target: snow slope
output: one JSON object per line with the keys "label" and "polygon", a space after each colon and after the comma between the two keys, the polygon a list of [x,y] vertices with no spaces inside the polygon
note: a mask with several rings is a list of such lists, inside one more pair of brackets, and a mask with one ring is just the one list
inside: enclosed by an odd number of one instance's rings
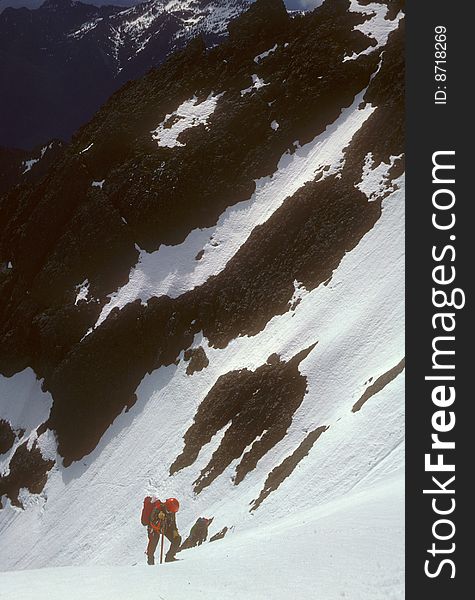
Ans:
{"label": "snow slope", "polygon": [[[404,598],[404,371],[400,366],[404,357],[404,175],[394,175],[397,155],[378,162],[370,147],[364,148],[361,181],[353,183],[369,202],[381,202],[381,214],[371,229],[344,255],[328,281],[308,290],[302,282],[294,281],[295,293],[283,314],[275,314],[256,335],[239,335],[220,348],[210,343],[202,331],[197,333],[191,347],[201,347],[209,361],[207,367],[190,375],[183,351],[176,362],[145,374],[136,392],[137,401],[115,419],[91,454],[65,468],[56,452],[54,434],[47,429],[36,442],[45,458],[57,458],[41,494],[20,491],[21,509],[3,495],[0,513],[0,598],[5,600],[110,599],[245,599],[396,600]],[[110,311],[139,298],[143,303],[163,294],[176,298],[221,273],[258,226],[270,221],[288,198],[311,181],[343,176],[349,146],[363,132],[379,107],[363,102],[364,88],[321,135],[291,154],[283,154],[275,174],[257,181],[253,196],[223,212],[214,228],[193,230],[181,245],[165,246],[150,254],[143,251],[125,286],[112,295],[95,326],[104,331]],[[195,461],[170,476],[170,465],[183,450],[184,436],[196,418],[198,408],[221,377],[240,370],[256,371],[275,353],[285,362],[309,349],[297,370],[306,381],[306,392],[283,438],[272,446],[237,486],[235,476],[242,457],[263,437],[262,433],[199,494],[193,487],[224,439],[229,422],[202,447]],[[210,536],[228,527],[225,539],[182,552],[178,563],[147,568],[144,555],[146,536],[139,519],[143,497],[150,492],[163,499],[175,495],[182,505],[176,520],[184,538],[198,516],[214,517]],[[8,378],[0,376],[2,399],[0,418],[26,430],[15,443],[35,442],[36,428],[46,419],[51,401],[30,369]],[[297,453],[319,427],[323,431],[274,489],[269,488],[269,475]],[[191,127],[195,122],[194,99],[174,111]],[[89,298],[89,279],[76,286],[76,303]],[[35,403],[38,413],[21,416],[25,399]],[[7,476],[8,457],[0,467]],[[270,493],[257,507],[264,490]]]}
{"label": "snow slope", "polygon": [[[304,563],[298,563],[303,572],[299,598],[305,598],[315,588],[327,599],[344,596],[354,599],[403,598],[403,509],[401,497],[403,484],[403,378],[402,374],[369,400],[357,414],[350,411],[371,378],[375,379],[401,361],[403,350],[403,192],[402,187],[384,200],[382,217],[359,245],[345,257],[330,283],[304,295],[298,307],[274,318],[260,335],[235,339],[226,349],[209,349],[202,339],[211,364],[206,370],[185,378],[183,365],[163,368],[144,378],[138,392],[139,400],[131,410],[118,417],[93,453],[67,469],[55,467],[41,496],[24,497],[26,512],[11,506],[7,500],[1,523],[2,546],[12,550],[0,557],[2,570],[74,565],[129,565],[142,562],[145,537],[139,522],[140,503],[145,492],[154,490],[160,496],[179,495],[182,505],[178,522],[184,534],[199,515],[214,515],[213,533],[226,526],[235,528],[226,538],[205,549],[187,551],[181,564],[167,566],[168,597],[181,598],[184,582],[173,574],[184,570],[192,582],[205,570],[201,562],[219,569],[220,586],[228,587],[228,597],[265,598],[265,591],[281,573],[282,552],[312,561],[311,581]],[[197,404],[219,376],[233,368],[257,368],[273,350],[287,358],[316,340],[319,344],[301,364],[301,371],[308,376],[308,392],[285,439],[268,453],[239,486],[232,485],[233,465],[199,495],[192,493],[191,484],[219,442],[219,434],[202,450],[195,464],[169,478],[167,456],[175,456],[182,448],[181,436],[193,419]],[[249,505],[261,491],[267,473],[298,446],[309,430],[320,425],[329,426],[303,462],[256,511],[249,512]],[[254,578],[238,577],[233,552],[255,564],[252,553],[267,553],[263,569],[255,570],[254,593],[245,589]],[[193,597],[205,597],[217,577],[210,572]],[[23,575],[1,574],[2,584],[16,587]],[[108,586],[105,571],[86,574],[97,594],[97,576]],[[362,575],[362,563],[371,564],[371,578],[379,573],[381,584]],[[123,586],[133,585],[134,571],[120,576],[133,579]],[[61,586],[61,569],[51,576]],[[74,520],[63,517],[74,507]],[[242,573],[250,573],[244,561]],[[19,534],[29,530],[28,539]]]}
{"label": "snow slope", "polygon": [[[276,524],[261,528],[257,534],[237,534],[231,539],[204,546],[198,551],[187,551],[182,562],[164,565],[157,569],[141,565],[130,567],[69,567],[21,572],[21,578],[14,572],[1,574],[0,599],[21,600],[35,597],[39,600],[81,600],[86,597],[92,600],[147,600],[152,597],[161,600],[213,599],[228,600],[243,598],[254,600],[286,600],[290,597],[300,599],[313,597],[334,600],[357,598],[394,600],[403,597],[400,587],[402,564],[394,561],[394,556],[403,553],[400,515],[403,509],[403,491],[401,479],[397,475],[370,493],[355,494],[334,506],[329,514],[317,508],[311,508],[296,517],[281,518]],[[373,580],[368,582],[365,575],[368,556],[377,558],[378,569]],[[290,571],[289,564],[292,557],[298,557]],[[340,561],[349,566],[343,572]]]}

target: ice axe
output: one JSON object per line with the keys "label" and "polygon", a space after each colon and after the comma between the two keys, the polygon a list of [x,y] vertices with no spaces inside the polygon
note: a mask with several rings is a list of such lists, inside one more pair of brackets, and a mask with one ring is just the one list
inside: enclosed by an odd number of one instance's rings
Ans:
{"label": "ice axe", "polygon": [[164,530],[162,526],[161,531],[161,540],[160,559],[160,564],[164,563],[163,562],[163,558],[164,542]]}

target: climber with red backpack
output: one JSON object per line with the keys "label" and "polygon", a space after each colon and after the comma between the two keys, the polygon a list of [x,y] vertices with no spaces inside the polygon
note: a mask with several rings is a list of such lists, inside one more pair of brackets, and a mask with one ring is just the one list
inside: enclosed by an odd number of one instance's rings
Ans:
{"label": "climber with red backpack", "polygon": [[161,551],[160,562],[162,562],[163,548],[163,540],[165,536],[170,542],[170,547],[165,557],[165,562],[171,562],[176,560],[175,555],[181,544],[181,537],[178,531],[176,521],[176,514],[179,509],[179,501],[175,498],[168,498],[164,503],[155,497],[147,496],[144,500],[141,518],[142,525],[147,526],[148,538],[148,543],[146,551],[148,565],[154,565],[154,556],[158,543],[161,537]]}

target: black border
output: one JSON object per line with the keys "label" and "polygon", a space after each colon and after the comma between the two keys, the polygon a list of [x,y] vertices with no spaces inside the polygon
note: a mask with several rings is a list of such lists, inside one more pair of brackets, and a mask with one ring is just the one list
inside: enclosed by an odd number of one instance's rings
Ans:
{"label": "black border", "polygon": [[[474,134],[473,104],[470,90],[473,86],[473,47],[475,40],[475,7],[473,2],[458,0],[410,0],[406,5],[406,144],[407,148],[406,287],[406,527],[406,598],[438,600],[472,597],[469,561],[474,553],[469,544],[473,524],[468,509],[472,505],[471,476],[470,462],[474,455],[475,433],[471,432],[471,408],[474,398],[469,381],[470,369],[474,370],[474,355],[471,338],[475,332],[471,320],[471,293],[473,274],[471,240],[475,235],[471,219],[475,198],[469,179],[475,172],[475,153],[472,149]],[[456,150],[456,257],[457,287],[463,288],[466,294],[466,307],[456,312],[456,399],[454,406],[457,422],[453,433],[457,446],[451,455],[456,465],[456,509],[453,516],[456,527],[454,560],[456,567],[455,579],[450,579],[450,569],[444,568],[439,577],[431,579],[424,574],[424,564],[433,540],[431,531],[434,518],[429,497],[421,492],[431,480],[424,470],[424,454],[430,450],[432,428],[431,417],[434,410],[430,394],[432,386],[423,380],[430,370],[433,332],[431,322],[433,310],[431,302],[433,262],[431,256],[432,245],[444,239],[432,226],[432,154],[435,150]],[[434,79],[434,29],[438,24],[447,27],[447,105],[435,105],[433,99],[436,86]]]}

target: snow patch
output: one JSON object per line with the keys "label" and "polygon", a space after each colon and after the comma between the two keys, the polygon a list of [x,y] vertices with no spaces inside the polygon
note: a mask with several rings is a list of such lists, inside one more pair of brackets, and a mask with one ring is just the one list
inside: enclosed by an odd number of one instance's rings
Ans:
{"label": "snow patch", "polygon": [[242,97],[243,96],[256,90],[258,90],[270,84],[263,82],[265,81],[256,74],[252,74],[252,85],[249,87],[240,91]]}
{"label": "snow patch", "polygon": [[36,440],[42,456],[44,460],[51,460],[56,461],[57,457],[57,443],[56,436],[54,432],[48,429],[48,430],[38,437]]}
{"label": "snow patch", "polygon": [[203,124],[207,124],[209,117],[213,114],[217,103],[224,93],[216,95],[210,93],[206,100],[199,102],[196,95],[192,98],[184,102],[172,113],[166,115],[165,119],[161,122],[157,128],[151,131],[153,139],[157,141],[158,146],[173,148],[179,146],[186,146],[178,140],[178,136],[187,129]]}
{"label": "snow patch", "polygon": [[396,160],[401,159],[403,155],[397,156],[391,156],[389,165],[382,161],[376,168],[374,165],[373,155],[370,151],[366,156],[361,181],[356,187],[366,195],[369,201],[373,201],[379,199],[384,195],[394,191],[395,187],[390,178],[390,171]]}
{"label": "snow patch", "polygon": [[94,143],[95,142],[91,142],[89,145],[79,152],[79,154],[81,154],[85,153],[91,149],[93,147]]}
{"label": "snow patch", "polygon": [[399,22],[403,17],[403,13],[400,11],[394,20],[385,19],[390,9],[388,5],[374,2],[366,5],[362,5],[356,0],[350,0],[350,12],[361,13],[370,17],[363,23],[355,26],[353,30],[362,32],[363,34],[376,42],[376,46],[370,46],[361,52],[352,54],[351,56],[345,56],[343,62],[356,59],[363,55],[367,55],[376,50],[385,46],[389,37],[390,33],[398,27]]}
{"label": "snow patch", "polygon": [[309,292],[301,282],[294,280],[293,284],[294,286],[294,292],[292,297],[289,302],[290,307],[294,310],[302,300]]}
{"label": "snow patch", "polygon": [[34,164],[38,163],[40,159],[38,158],[34,159],[31,159],[24,161],[23,166],[25,167],[23,173],[21,174],[24,174],[31,170]]}
{"label": "snow patch", "polygon": [[278,46],[277,42],[273,47],[266,51],[258,55],[254,58],[254,62],[257,64],[258,63],[269,56],[269,55],[277,50]]}
{"label": "snow patch", "polygon": [[275,120],[273,120],[271,124],[271,128],[275,131],[280,127],[279,123]]}
{"label": "snow patch", "polygon": [[55,142],[51,142],[51,143],[46,145],[41,148],[39,157],[23,161],[22,165],[24,169],[22,173],[23,175],[31,170],[33,166],[39,162],[43,158],[47,151],[51,149],[53,147],[54,143]]}
{"label": "snow patch", "polygon": [[49,393],[43,392],[41,388],[42,381],[37,380],[35,373],[30,367],[8,378],[0,375],[0,419],[7,421],[15,432],[21,433],[7,453],[0,456],[0,475],[8,475],[10,468],[10,460],[19,446],[27,440],[27,448],[31,449],[38,436],[35,430],[48,419],[53,401]]}
{"label": "snow patch", "polygon": [[76,286],[77,294],[75,302],[75,306],[76,305],[82,300],[87,300],[87,298],[89,294],[89,289],[90,285],[88,281],[88,279],[86,279],[80,284]]}

